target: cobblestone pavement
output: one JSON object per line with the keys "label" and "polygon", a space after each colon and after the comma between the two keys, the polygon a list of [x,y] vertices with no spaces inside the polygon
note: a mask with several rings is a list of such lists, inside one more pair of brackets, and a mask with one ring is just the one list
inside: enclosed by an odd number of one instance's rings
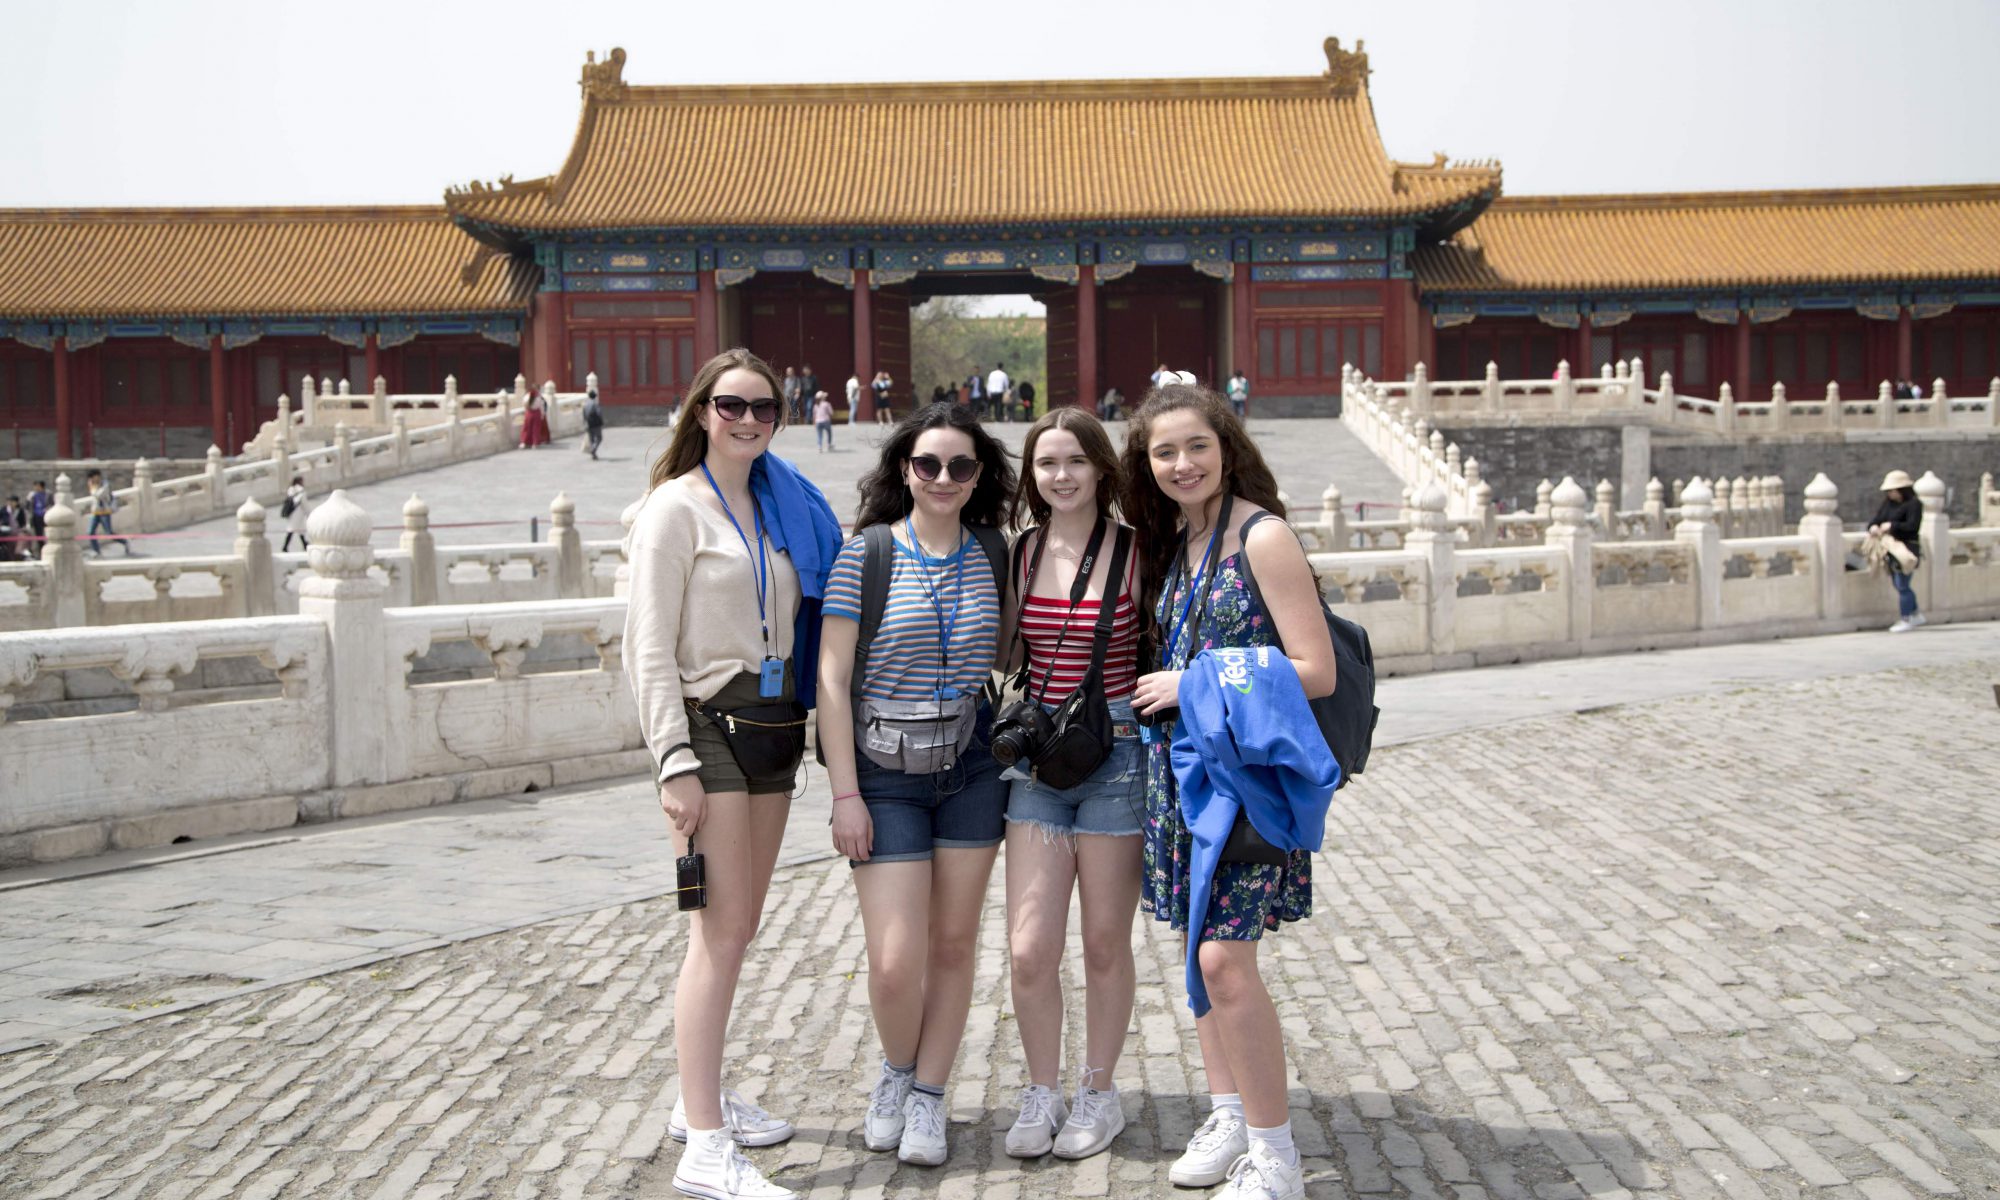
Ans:
{"label": "cobblestone pavement", "polygon": [[[550,501],[563,490],[575,501],[585,539],[618,538],[618,514],[644,492],[651,461],[665,447],[662,428],[621,426],[608,429],[600,462],[591,462],[578,452],[579,442],[572,437],[534,451],[515,451],[350,489],[349,496],[372,515],[377,547],[392,545],[402,524],[401,507],[413,492],[429,503],[435,537],[442,545],[527,540],[530,518],[539,518],[541,535],[546,536]],[[1317,506],[1328,483],[1338,483],[1351,513],[1355,502],[1396,503],[1402,486],[1395,476],[1336,419],[1271,419],[1252,422],[1251,428],[1282,487],[1298,506]],[[871,465],[883,431],[871,426],[837,428],[837,451],[823,455],[813,451],[811,430],[793,428],[780,432],[775,447],[824,489],[843,519],[852,519],[856,480]],[[233,516],[195,525],[143,543],[144,552],[157,555],[224,554],[231,552],[237,528]],[[1027,424],[1005,423],[987,426],[1012,451],[1020,451]],[[1109,426],[1115,445],[1123,447],[1125,425]],[[463,526],[467,521],[499,524]]]}
{"label": "cobblestone pavement", "polygon": [[[1384,749],[1336,808],[1316,870],[1318,915],[1273,939],[1266,968],[1291,1040],[1292,1114],[1314,1197],[1823,1197],[1845,1200],[2000,1193],[2000,909],[2000,804],[1994,800],[2000,654],[1938,665],[1751,687],[1479,728]],[[0,1195],[26,1197],[649,1196],[665,1194],[678,1151],[663,1132],[675,1089],[669,1007],[683,924],[659,899],[634,898],[0,1057]],[[1140,1003],[1118,1080],[1131,1124],[1110,1153],[1079,1163],[1016,1164],[1001,1151],[1021,1064],[1008,1009],[998,876],[985,922],[972,1017],[952,1093],[952,1157],[941,1170],[904,1167],[860,1148],[858,1120],[874,1058],[861,935],[845,867],[820,860],[782,869],[746,979],[729,1058],[732,1083],[799,1123],[794,1142],[753,1154],[777,1178],[814,1197],[1165,1195],[1164,1167],[1201,1116],[1202,1082],[1173,939],[1142,918]],[[486,890],[496,907],[521,886],[517,852],[466,844],[467,870],[432,886]],[[104,895],[106,927],[162,866],[49,886]],[[218,891],[259,876],[293,843],[204,860]],[[399,911],[386,867],[355,870],[350,888]],[[556,819],[521,840],[569,853]],[[1078,1032],[1078,962],[1071,956],[1069,1029]],[[0,894],[0,914],[11,916],[32,889]],[[79,908],[67,935],[87,939],[91,915]],[[393,848],[389,822],[356,831]]]}

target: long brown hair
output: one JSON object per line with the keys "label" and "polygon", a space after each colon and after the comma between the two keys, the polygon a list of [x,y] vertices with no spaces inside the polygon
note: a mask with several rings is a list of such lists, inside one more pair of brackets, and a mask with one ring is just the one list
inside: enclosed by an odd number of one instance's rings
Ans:
{"label": "long brown hair", "polygon": [[1089,411],[1072,407],[1054,407],[1032,425],[1025,436],[1020,479],[1008,511],[1008,524],[1017,529],[1024,527],[1022,519],[1024,509],[1036,526],[1045,525],[1050,518],[1052,507],[1040,494],[1033,477],[1033,461],[1037,442],[1044,433],[1058,429],[1066,430],[1076,438],[1085,456],[1097,471],[1096,501],[1099,518],[1110,518],[1123,485],[1123,472],[1118,455],[1102,423]]}
{"label": "long brown hair", "polygon": [[1180,506],[1163,492],[1152,474],[1149,451],[1150,431],[1155,420],[1172,411],[1191,411],[1199,415],[1215,434],[1222,451],[1222,493],[1239,496],[1283,519],[1287,515],[1274,477],[1255,443],[1220,394],[1199,385],[1175,383],[1152,387],[1130,422],[1123,458],[1123,488],[1120,502],[1126,522],[1135,528],[1139,556],[1142,612],[1151,614],[1179,543]]}
{"label": "long brown hair", "polygon": [[[706,361],[695,374],[685,397],[668,447],[651,465],[648,490],[697,468],[706,456],[708,439],[701,410],[722,375],[736,369],[748,370],[760,376],[769,386],[772,400],[777,400],[782,391],[778,375],[765,361],[746,349],[732,347]],[[785,413],[781,402],[773,434],[784,427]]]}

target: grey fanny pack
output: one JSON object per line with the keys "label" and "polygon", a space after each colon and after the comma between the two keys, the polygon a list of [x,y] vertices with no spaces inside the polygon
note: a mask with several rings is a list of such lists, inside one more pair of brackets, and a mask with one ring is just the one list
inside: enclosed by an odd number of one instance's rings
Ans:
{"label": "grey fanny pack", "polygon": [[976,694],[945,700],[898,701],[865,699],[857,705],[855,720],[855,747],[880,767],[909,774],[931,774],[951,767],[972,741],[980,695]]}

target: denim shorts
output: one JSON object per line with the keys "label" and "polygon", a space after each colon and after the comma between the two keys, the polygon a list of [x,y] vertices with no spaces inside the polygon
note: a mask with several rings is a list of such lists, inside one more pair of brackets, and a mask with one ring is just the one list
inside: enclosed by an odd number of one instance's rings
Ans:
{"label": "denim shorts", "polygon": [[[1074,835],[1132,836],[1141,833],[1145,801],[1145,762],[1129,697],[1107,704],[1115,728],[1132,728],[1131,734],[1115,737],[1111,753],[1090,777],[1071,789],[1059,790],[1035,781],[1021,762],[1004,772],[1010,786],[1006,815],[1008,822],[1032,824],[1057,837],[1066,839]],[[1055,706],[1043,705],[1051,713]]]}
{"label": "denim shorts", "polygon": [[931,775],[911,775],[878,765],[861,752],[856,753],[857,785],[874,827],[869,861],[849,864],[863,867],[871,863],[930,860],[936,848],[987,848],[1002,842],[1008,789],[990,752],[992,710],[983,702],[977,713],[972,741],[951,767]]}

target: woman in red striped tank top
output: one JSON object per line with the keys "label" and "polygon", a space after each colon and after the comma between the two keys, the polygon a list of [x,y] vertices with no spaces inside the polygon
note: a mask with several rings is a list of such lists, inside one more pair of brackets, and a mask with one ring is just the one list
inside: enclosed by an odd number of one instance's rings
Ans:
{"label": "woman in red striped tank top", "polygon": [[[1016,1157],[1084,1158],[1104,1150],[1125,1126],[1113,1076],[1133,1008],[1135,976],[1131,931],[1139,898],[1145,770],[1131,707],[1139,633],[1136,538],[1111,515],[1120,482],[1120,462],[1101,423],[1084,410],[1059,407],[1037,421],[1025,435],[1025,470],[1013,503],[1012,524],[1034,523],[1016,543],[1014,581],[1008,592],[1001,636],[1009,672],[1026,665],[1028,696],[1052,712],[1074,691],[1091,665],[1101,606],[1113,605],[1113,623],[1100,671],[1114,732],[1112,752],[1087,779],[1065,790],[1037,780],[1025,756],[1011,769],[1005,856],[1013,1000],[1027,1067],[1018,1118],[1006,1137],[1007,1152]],[[1076,1092],[1066,1097],[1059,1086],[1064,1010],[1059,977],[1072,889],[1081,891],[1086,993],[1086,1035]],[[1114,548],[1122,535],[1128,546],[1123,567],[1113,576]],[[1088,563],[1088,582],[1079,595],[1075,586]]]}

